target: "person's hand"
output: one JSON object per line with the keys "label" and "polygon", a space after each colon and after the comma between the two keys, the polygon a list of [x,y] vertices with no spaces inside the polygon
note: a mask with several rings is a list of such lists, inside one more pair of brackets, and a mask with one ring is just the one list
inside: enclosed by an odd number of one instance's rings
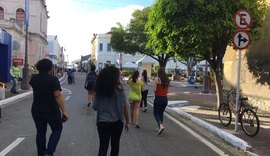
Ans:
{"label": "person's hand", "polygon": [[128,132],[129,131],[129,127],[128,123],[125,123],[125,132]]}
{"label": "person's hand", "polygon": [[65,122],[69,119],[69,116],[66,110],[64,113],[63,111],[62,117],[62,121]]}

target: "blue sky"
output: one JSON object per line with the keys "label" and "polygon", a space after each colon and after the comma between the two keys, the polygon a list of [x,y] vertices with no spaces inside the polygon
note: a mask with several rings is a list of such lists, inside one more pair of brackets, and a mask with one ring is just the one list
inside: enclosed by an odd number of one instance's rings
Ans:
{"label": "blue sky", "polygon": [[137,5],[145,6],[149,6],[155,1],[153,0],[101,0],[72,0],[76,3],[81,6],[87,7],[87,8],[95,10],[98,10],[106,8],[112,8],[123,7],[136,4]]}
{"label": "blue sky", "polygon": [[60,45],[66,49],[65,55],[68,55],[68,60],[72,61],[76,59],[79,59],[81,55],[85,55],[90,54],[90,42],[92,38],[93,33],[101,34],[106,33],[119,22],[126,26],[129,22],[132,14],[134,10],[139,9],[150,6],[154,3],[154,0],[47,0],[46,2],[50,18],[48,20],[48,35],[57,35]]}

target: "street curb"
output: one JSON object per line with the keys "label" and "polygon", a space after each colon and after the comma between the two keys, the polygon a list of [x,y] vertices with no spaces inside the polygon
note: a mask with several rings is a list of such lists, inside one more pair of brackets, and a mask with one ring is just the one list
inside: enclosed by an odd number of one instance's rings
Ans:
{"label": "street curb", "polygon": [[[241,149],[245,151],[246,152],[248,152],[248,148],[249,150],[251,146],[245,141],[240,138],[235,136],[230,133],[223,131],[223,130],[216,127],[190,114],[176,108],[165,107],[167,108],[165,110],[168,114],[169,112],[170,111],[175,112],[179,114],[179,115],[189,119],[193,122],[197,124],[201,127],[204,128],[213,134],[229,143],[233,146]],[[147,100],[149,104],[153,107],[153,103],[148,100]]]}
{"label": "street curb", "polygon": [[210,132],[222,139],[234,146],[239,148],[245,151],[247,151],[251,146],[245,141],[240,138],[235,136],[230,133],[223,131],[223,130],[216,127],[196,117],[192,116],[192,115],[180,110],[175,108],[171,108],[167,107],[166,109],[168,109],[172,111],[176,112],[180,115],[185,117],[189,119],[193,122],[206,129]]}
{"label": "street curb", "polygon": [[23,99],[28,97],[32,95],[33,93],[33,91],[30,91],[20,94],[17,95],[6,99],[0,101],[0,107],[3,108],[8,106]]}

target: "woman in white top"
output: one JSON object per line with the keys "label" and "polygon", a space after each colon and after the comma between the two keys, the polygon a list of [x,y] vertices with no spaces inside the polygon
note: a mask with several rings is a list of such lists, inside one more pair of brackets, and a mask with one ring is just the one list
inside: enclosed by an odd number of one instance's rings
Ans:
{"label": "woman in white top", "polygon": [[148,87],[148,82],[147,71],[145,70],[143,70],[142,75],[140,78],[141,81],[143,81],[143,85],[144,91],[143,89],[142,93],[141,108],[143,108],[143,112],[146,112],[147,110],[147,103]]}

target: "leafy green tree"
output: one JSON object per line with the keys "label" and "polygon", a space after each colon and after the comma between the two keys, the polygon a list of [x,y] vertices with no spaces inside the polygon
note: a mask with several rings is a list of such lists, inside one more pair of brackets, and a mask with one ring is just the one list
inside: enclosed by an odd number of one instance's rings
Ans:
{"label": "leafy green tree", "polygon": [[158,48],[162,49],[165,44],[169,45],[168,50],[172,50],[182,57],[191,56],[196,56],[201,58],[207,60],[214,73],[217,94],[218,104],[222,101],[222,87],[221,80],[223,69],[223,64],[222,62],[227,46],[231,44],[231,38],[236,30],[234,23],[234,13],[238,10],[244,8],[248,9],[253,14],[253,23],[249,31],[253,40],[258,37],[258,32],[256,28],[261,27],[263,23],[263,19],[265,15],[267,6],[265,0],[223,0],[225,1],[219,0],[214,1],[212,0],[157,0],[155,4],[151,8],[151,13],[149,18],[153,21],[152,18],[154,19],[154,23],[149,26],[155,30],[154,33],[156,38],[150,43]]}
{"label": "leafy green tree", "polygon": [[124,29],[124,28],[119,22],[117,27],[112,28],[112,32],[111,43],[113,49],[117,51],[121,51],[129,54],[134,55],[137,53],[145,54],[158,61],[160,66],[165,68],[168,61],[174,54],[172,53],[168,54],[162,53],[164,54],[159,54],[152,52],[154,51],[150,48],[146,49],[147,39],[147,33],[148,33],[145,28],[145,26],[148,21],[148,15],[150,10],[149,8],[145,8],[142,10],[135,10],[132,15],[133,17],[130,21],[129,25],[128,25],[127,29]]}
{"label": "leafy green tree", "polygon": [[120,64],[120,68],[122,68],[122,52],[126,52],[125,51],[127,48],[126,34],[125,30],[126,31],[124,27],[121,23],[118,22],[117,25],[119,27],[115,27],[111,28],[111,30],[113,33],[113,35],[111,37],[111,44],[112,48],[119,52],[120,52],[120,61],[119,59]]}
{"label": "leafy green tree", "polygon": [[192,71],[193,67],[197,65],[199,63],[197,62],[203,61],[199,59],[194,57],[180,57],[178,56],[177,58],[179,62],[180,62],[185,65],[186,65],[187,69],[187,77],[189,77]]}
{"label": "leafy green tree", "polygon": [[270,28],[269,30],[270,24],[270,9],[268,9],[268,12],[266,18],[265,17],[266,22],[261,30],[262,34],[262,38],[254,42],[252,42],[252,44],[249,48],[246,54],[248,67],[249,71],[257,78],[256,82],[261,84],[262,85],[268,84],[270,89],[270,48],[269,44],[270,40]]}

